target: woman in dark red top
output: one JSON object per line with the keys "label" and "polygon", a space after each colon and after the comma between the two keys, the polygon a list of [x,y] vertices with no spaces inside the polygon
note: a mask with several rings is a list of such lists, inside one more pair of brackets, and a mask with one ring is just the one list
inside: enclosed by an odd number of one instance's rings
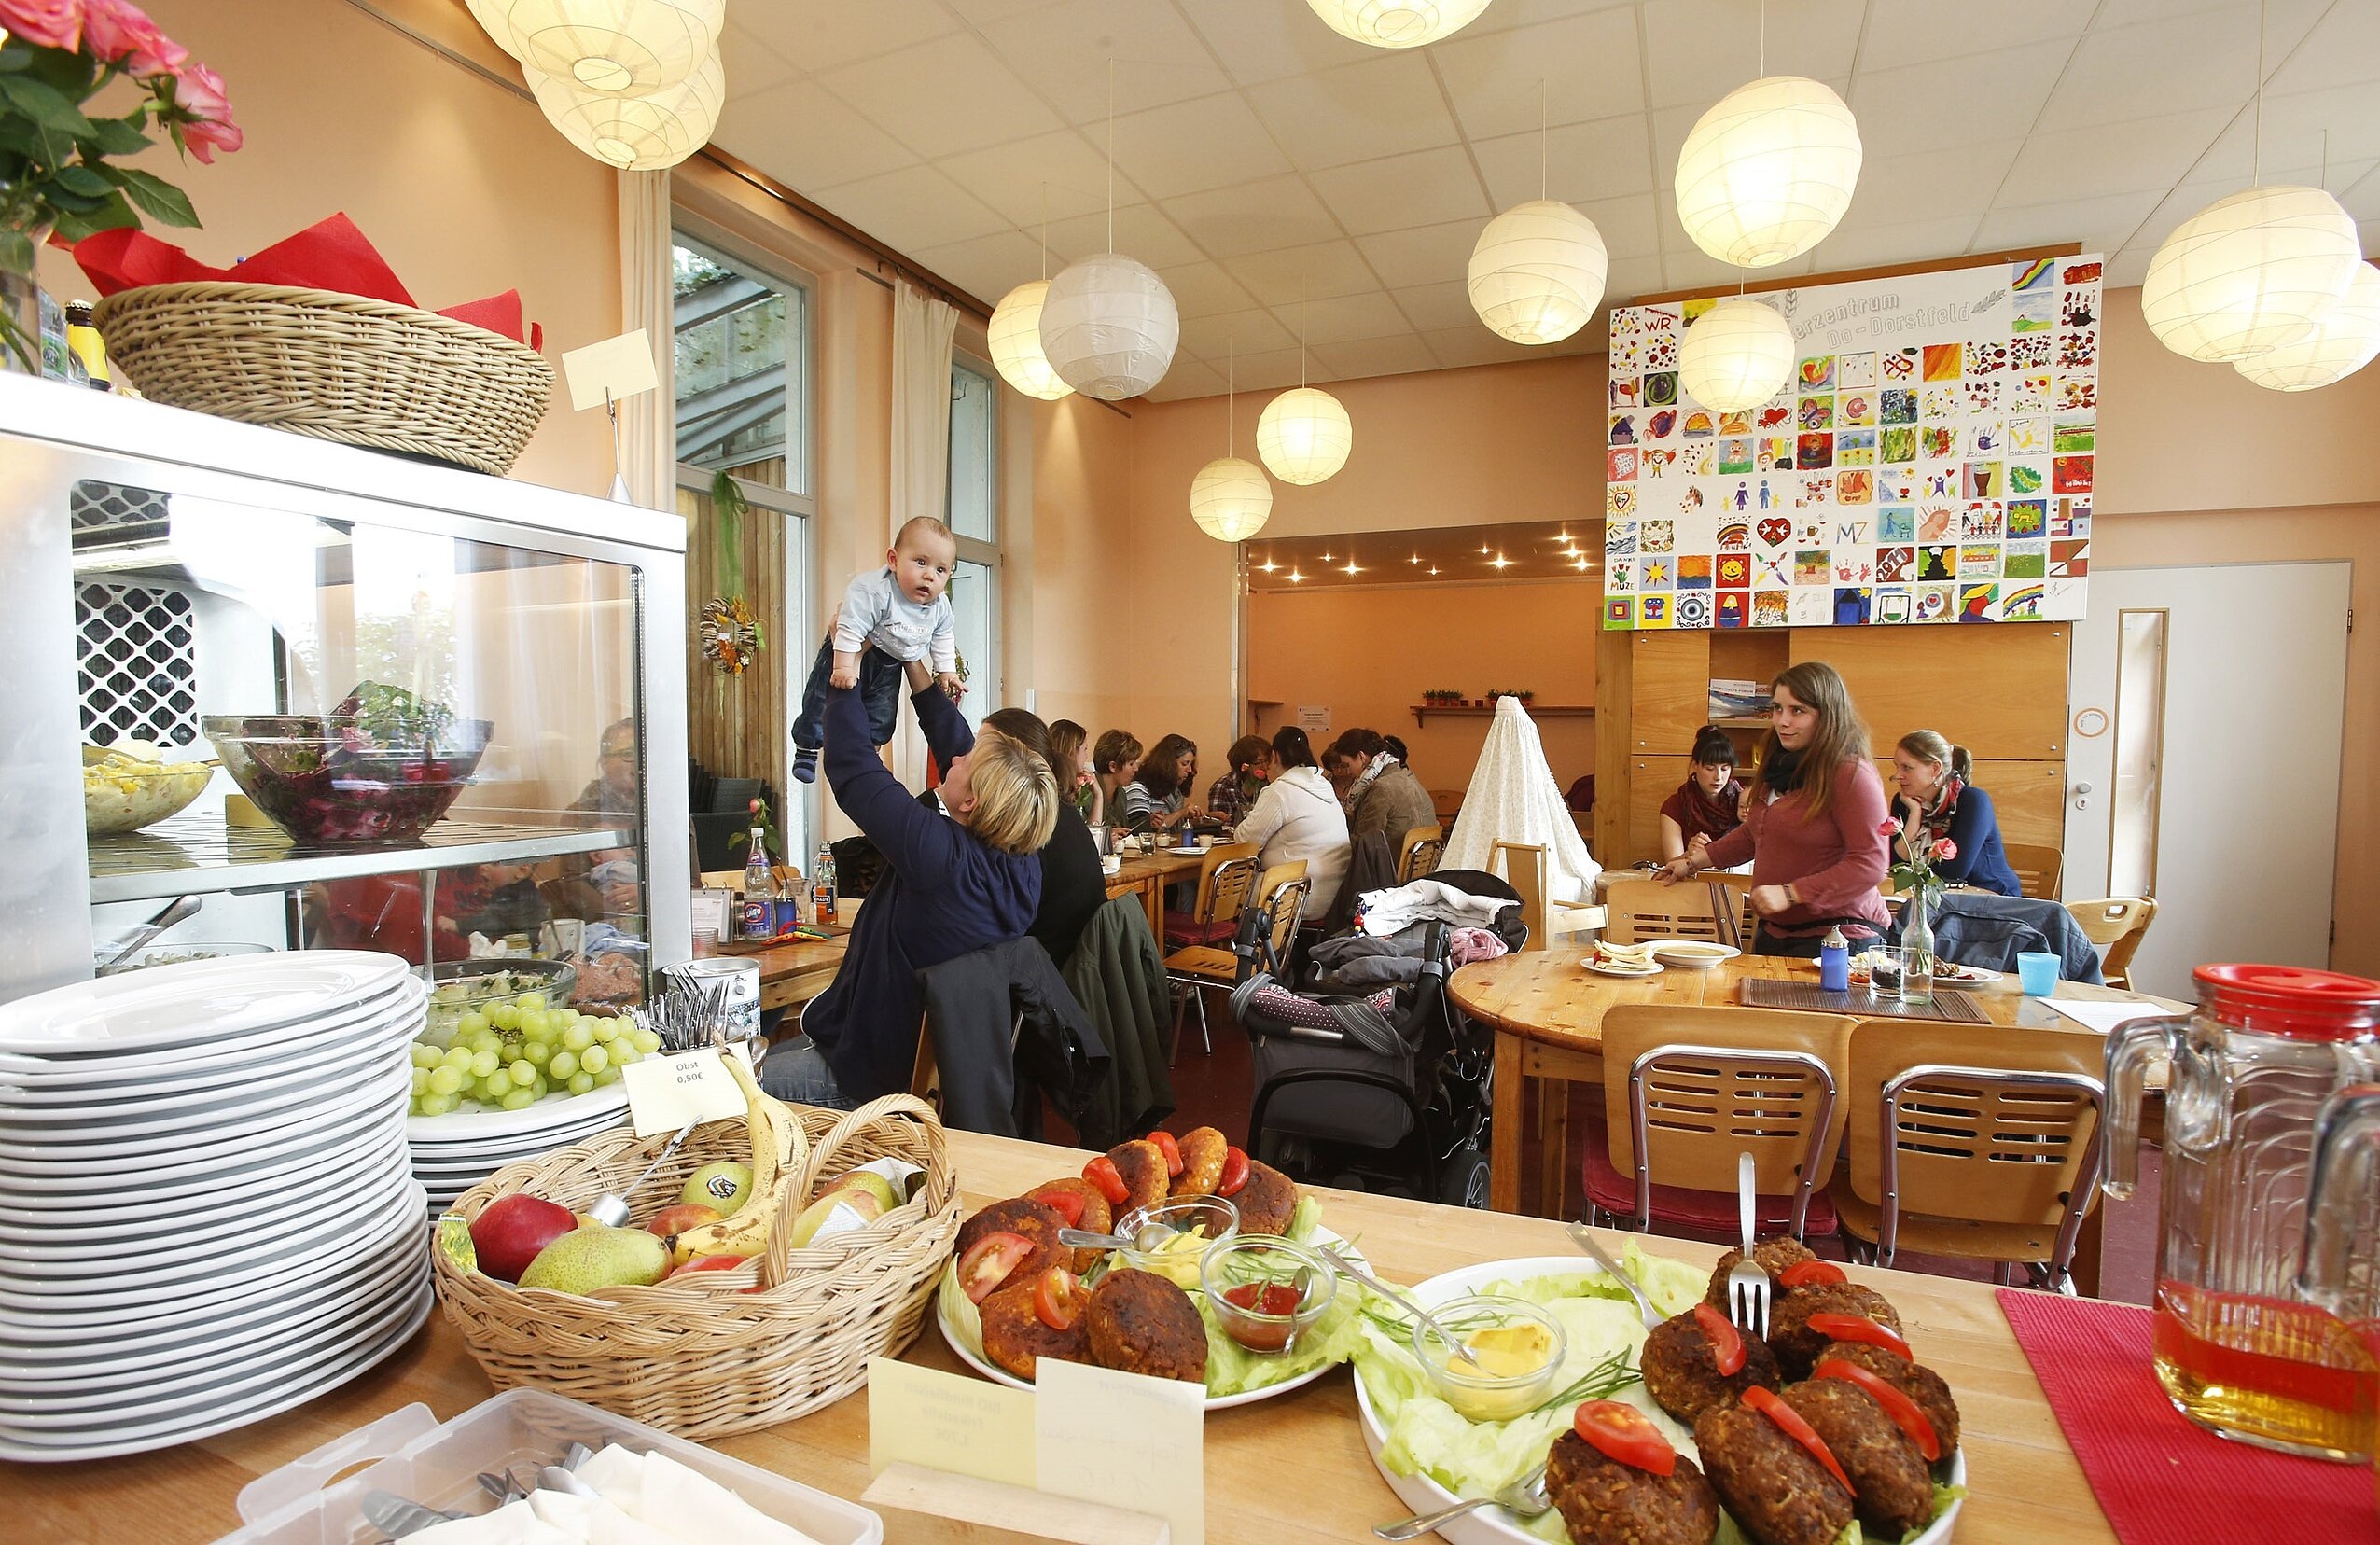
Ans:
{"label": "woman in dark red top", "polygon": [[1698,839],[1706,842],[1722,838],[1741,824],[1744,789],[1734,776],[1735,753],[1727,734],[1713,725],[1698,731],[1692,750],[1690,775],[1660,808],[1662,856],[1665,863],[1691,852]]}
{"label": "woman in dark red top", "polygon": [[1888,920],[1878,888],[1888,869],[1888,819],[1882,783],[1871,760],[1869,737],[1839,674],[1820,661],[1794,665],[1779,676],[1773,690],[1770,732],[1764,743],[1745,823],[1732,833],[1669,863],[1664,883],[1677,883],[1705,870],[1753,862],[1750,903],[1760,917],[1755,953],[1812,957],[1830,928],[1838,925],[1854,940],[1882,936]]}

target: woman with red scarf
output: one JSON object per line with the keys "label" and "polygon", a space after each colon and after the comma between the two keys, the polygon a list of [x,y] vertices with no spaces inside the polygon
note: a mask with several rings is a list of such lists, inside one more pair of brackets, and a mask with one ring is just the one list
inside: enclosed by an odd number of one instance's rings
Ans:
{"label": "woman with red scarf", "polygon": [[1715,842],[1734,830],[1742,820],[1743,786],[1734,777],[1735,752],[1729,737],[1714,725],[1699,730],[1692,749],[1690,775],[1660,808],[1662,857],[1664,862],[1683,856],[1701,843]]}
{"label": "woman with red scarf", "polygon": [[1967,749],[1927,729],[1903,736],[1894,750],[1896,780],[1901,792],[1894,806],[1901,828],[1894,842],[1896,859],[1904,856],[1914,843],[1932,849],[1947,837],[1953,844],[1951,856],[1935,858],[1931,871],[1943,881],[2014,897],[2022,894],[2020,882],[2008,859],[1989,794],[1972,785],[1972,760]]}

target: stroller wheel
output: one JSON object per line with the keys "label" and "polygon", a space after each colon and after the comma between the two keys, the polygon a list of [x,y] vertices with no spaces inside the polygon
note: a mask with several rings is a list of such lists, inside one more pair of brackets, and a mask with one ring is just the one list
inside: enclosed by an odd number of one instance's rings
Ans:
{"label": "stroller wheel", "polygon": [[1439,1201],[1443,1204],[1483,1210],[1488,1206],[1490,1168],[1487,1157],[1475,1144],[1467,1143],[1458,1147],[1441,1162]]}

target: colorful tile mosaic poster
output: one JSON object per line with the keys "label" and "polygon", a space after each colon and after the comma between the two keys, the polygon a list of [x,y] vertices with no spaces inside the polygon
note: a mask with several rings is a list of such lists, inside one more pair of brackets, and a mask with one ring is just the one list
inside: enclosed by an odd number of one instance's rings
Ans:
{"label": "colorful tile mosaic poster", "polygon": [[[1761,296],[1789,321],[1800,349],[1795,373],[1775,398],[1745,412],[1720,412],[1693,402],[1676,373],[1680,341],[1711,299],[1615,309],[1611,318],[1607,511],[1607,629],[1885,625],[2080,620],[2084,613],[2096,434],[2102,259],[2082,256],[1777,291]],[[1639,552],[1667,554],[1658,564],[1635,562]]]}

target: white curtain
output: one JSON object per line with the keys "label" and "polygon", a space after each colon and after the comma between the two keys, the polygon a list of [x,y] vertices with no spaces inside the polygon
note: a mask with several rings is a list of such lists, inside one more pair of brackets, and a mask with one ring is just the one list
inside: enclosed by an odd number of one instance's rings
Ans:
{"label": "white curtain", "polygon": [[889,535],[916,515],[943,518],[947,501],[953,346],[958,313],[954,307],[896,281],[893,348]]}
{"label": "white curtain", "polygon": [[1456,823],[1440,860],[1441,869],[1470,869],[1492,872],[1495,845],[1498,841],[1544,846],[1547,856],[1548,900],[1578,903],[1592,902],[1598,868],[1580,833],[1545,758],[1538,729],[1515,697],[1500,698]]}
{"label": "white curtain", "polygon": [[665,171],[619,174],[619,219],[622,285],[621,332],[644,328],[653,351],[658,387],[620,404],[620,469],[633,502],[647,509],[675,510],[673,255],[671,174]]}

